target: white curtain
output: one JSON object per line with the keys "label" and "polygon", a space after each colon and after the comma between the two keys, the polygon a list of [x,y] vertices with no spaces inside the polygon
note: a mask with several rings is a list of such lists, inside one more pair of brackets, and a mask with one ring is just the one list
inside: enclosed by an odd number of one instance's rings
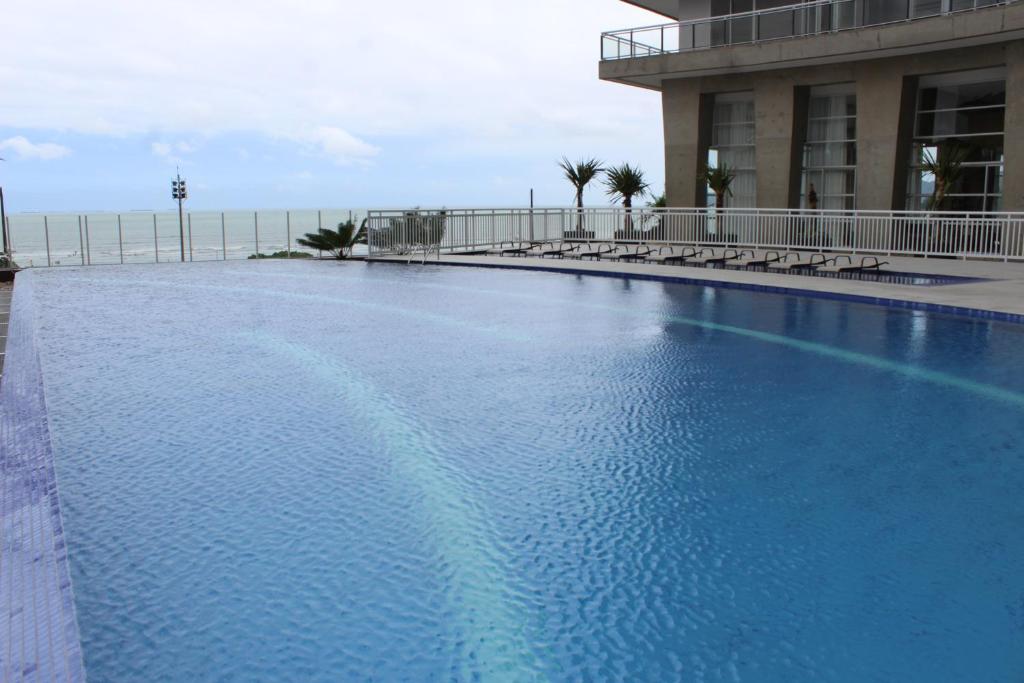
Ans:
{"label": "white curtain", "polygon": [[730,98],[716,101],[714,111],[714,123],[712,141],[712,147],[717,153],[718,165],[725,164],[737,174],[731,187],[732,196],[726,198],[726,207],[754,207],[756,203],[756,173],[754,103],[752,94],[749,98]]}
{"label": "white curtain", "polygon": [[855,101],[852,95],[839,94],[835,95],[812,97],[810,103],[805,157],[804,206],[808,207],[807,197],[812,183],[818,198],[818,208],[834,210],[852,208],[855,176],[855,117]]}

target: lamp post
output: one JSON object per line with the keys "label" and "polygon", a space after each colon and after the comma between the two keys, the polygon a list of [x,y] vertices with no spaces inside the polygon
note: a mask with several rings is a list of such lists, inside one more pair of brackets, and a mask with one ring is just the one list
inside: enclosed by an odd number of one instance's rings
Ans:
{"label": "lamp post", "polygon": [[180,171],[177,174],[176,180],[172,181],[172,198],[178,201],[179,213],[180,251],[181,262],[185,262],[185,229],[183,207],[183,203],[188,197],[186,181],[181,178]]}
{"label": "lamp post", "polygon": [[[9,249],[8,230],[3,191],[3,187],[0,185],[0,240],[2,240],[2,249],[3,255],[6,260],[6,266],[11,267],[12,261]],[[1,157],[0,161],[5,161]]]}

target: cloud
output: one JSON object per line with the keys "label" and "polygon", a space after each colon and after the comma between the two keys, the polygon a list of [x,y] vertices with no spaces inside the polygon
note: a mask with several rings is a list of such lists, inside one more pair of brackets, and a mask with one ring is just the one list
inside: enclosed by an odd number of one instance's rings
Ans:
{"label": "cloud", "polygon": [[17,136],[0,141],[0,150],[8,150],[14,152],[20,159],[49,161],[62,158],[71,154],[71,149],[55,143],[34,143],[22,136]]}
{"label": "cloud", "polygon": [[181,141],[174,143],[170,143],[158,141],[151,143],[151,151],[153,155],[162,158],[171,164],[180,165],[185,163],[184,155],[193,153],[199,149],[197,145],[187,142]]}
{"label": "cloud", "polygon": [[[599,82],[595,75],[600,31],[659,21],[656,16],[614,0],[519,0],[513,4],[448,0],[405,4],[397,14],[392,3],[368,3],[363,0],[306,0],[288,5],[288,21],[280,21],[280,0],[251,0],[243,14],[231,0],[178,0],[173,3],[125,3],[118,0],[16,0],[4,6],[4,22],[20,28],[4,39],[4,62],[0,70],[0,91],[5,92],[0,126],[25,129],[56,129],[106,135],[148,135],[156,131],[188,137],[253,132],[271,139],[290,139],[346,164],[373,157],[382,140],[398,136],[457,136],[468,141],[505,142],[514,147],[559,143],[569,134],[582,147],[612,133],[626,139],[661,135],[657,94]],[[350,27],[339,37],[337,26]]]}
{"label": "cloud", "polygon": [[154,142],[151,146],[152,153],[157,156],[162,157],[169,157],[172,152],[172,147],[170,144],[159,142]]}
{"label": "cloud", "polygon": [[336,127],[326,126],[321,126],[292,137],[305,145],[310,149],[330,159],[340,165],[347,165],[358,162],[364,162],[380,153],[378,148],[356,137],[344,130]]}

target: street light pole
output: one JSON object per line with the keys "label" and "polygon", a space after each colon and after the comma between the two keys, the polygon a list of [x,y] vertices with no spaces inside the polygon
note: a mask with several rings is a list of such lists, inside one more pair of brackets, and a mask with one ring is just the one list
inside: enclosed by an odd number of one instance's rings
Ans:
{"label": "street light pole", "polygon": [[7,262],[7,266],[11,266],[11,256],[8,247],[8,233],[3,190],[2,186],[0,186],[0,238],[2,238],[2,245],[3,255]]}
{"label": "street light pole", "polygon": [[[0,239],[2,239],[2,247],[3,255],[6,260],[6,267],[12,267],[12,263],[11,254],[9,250],[8,231],[3,191],[3,187],[0,185]],[[0,161],[5,161],[1,157]]]}
{"label": "street light pole", "polygon": [[186,182],[181,178],[179,170],[176,180],[172,182],[172,198],[178,201],[179,213],[180,253],[181,261],[185,263],[185,225],[183,209],[183,202],[188,196]]}

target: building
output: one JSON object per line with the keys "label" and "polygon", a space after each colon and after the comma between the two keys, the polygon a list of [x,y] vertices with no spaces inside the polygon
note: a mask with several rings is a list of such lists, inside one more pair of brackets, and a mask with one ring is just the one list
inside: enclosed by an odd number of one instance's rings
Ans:
{"label": "building", "polygon": [[813,184],[819,209],[908,210],[929,208],[937,177],[921,167],[928,158],[960,167],[943,209],[970,211],[1024,211],[1024,135],[1012,133],[1024,130],[1024,3],[1013,0],[816,0],[793,5],[793,0],[626,0],[673,19],[673,23],[603,34],[600,78],[662,92],[667,193],[670,206],[705,206],[708,191],[700,179],[703,165],[721,160],[737,172],[727,207],[814,208],[807,198]]}

